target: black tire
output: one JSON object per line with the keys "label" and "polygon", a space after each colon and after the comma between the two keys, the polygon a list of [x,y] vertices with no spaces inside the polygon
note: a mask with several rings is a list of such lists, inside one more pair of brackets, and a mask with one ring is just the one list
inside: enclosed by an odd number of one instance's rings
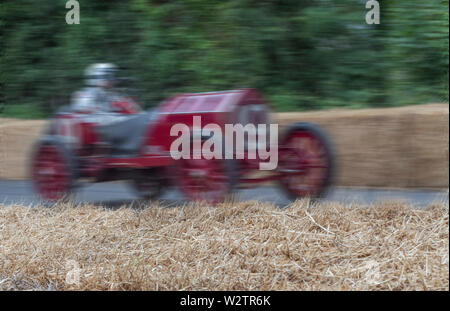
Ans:
{"label": "black tire", "polygon": [[[74,192],[78,185],[77,181],[78,179],[78,171],[75,157],[71,154],[65,144],[61,140],[61,139],[55,136],[48,135],[38,140],[34,145],[31,152],[30,163],[28,170],[28,175],[32,182],[32,186],[35,192],[38,193],[44,202],[67,202],[73,199]],[[51,146],[57,148],[59,153],[62,157],[67,170],[68,176],[68,185],[66,193],[62,195],[62,197],[56,200],[51,199],[47,198],[40,193],[35,176],[33,172],[34,165],[39,152],[44,146]]]}
{"label": "black tire", "polygon": [[[280,139],[279,145],[282,146],[293,133],[302,131],[310,133],[320,142],[324,149],[327,158],[328,164],[328,169],[321,185],[320,190],[313,195],[308,196],[312,199],[319,199],[323,197],[327,192],[329,188],[333,183],[336,172],[336,166],[335,153],[333,145],[328,137],[329,137],[325,130],[319,126],[311,123],[303,122],[293,124],[286,129]],[[290,200],[295,200],[302,197],[291,191],[286,186],[280,178],[279,183],[282,190]]]}
{"label": "black tire", "polygon": [[132,175],[135,177],[131,179],[131,185],[134,191],[141,199],[148,200],[155,200],[159,198],[164,192],[165,184],[161,174],[162,174],[161,169],[157,168],[151,168],[140,170]]}

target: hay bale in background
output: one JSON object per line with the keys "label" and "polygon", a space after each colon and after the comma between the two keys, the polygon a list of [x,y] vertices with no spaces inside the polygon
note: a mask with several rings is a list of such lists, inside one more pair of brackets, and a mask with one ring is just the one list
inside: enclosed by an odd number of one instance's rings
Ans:
{"label": "hay bale in background", "polygon": [[29,155],[34,142],[41,136],[47,122],[44,120],[26,120],[0,119],[0,179],[24,179],[28,178]]}
{"label": "hay bale in background", "polygon": [[449,184],[448,150],[449,144],[449,104],[429,104],[425,105],[383,109],[343,110],[303,113],[277,113],[277,120],[282,127],[296,121],[314,122],[319,124],[325,128],[334,141],[338,158],[338,167],[337,185],[342,186],[396,187],[405,188],[411,187],[422,188],[448,188]]}
{"label": "hay bale in background", "polygon": [[[376,187],[449,188],[449,158],[448,154],[449,142],[449,104],[429,104],[424,105],[397,108],[350,110],[334,110],[300,113],[277,113],[275,118],[279,123],[281,129],[292,122],[305,121],[318,123],[326,129],[335,143],[339,167],[336,184],[340,186]],[[29,152],[33,142],[40,136],[46,122],[41,120],[23,121],[8,119],[0,119],[0,179],[26,179],[26,168]]]}

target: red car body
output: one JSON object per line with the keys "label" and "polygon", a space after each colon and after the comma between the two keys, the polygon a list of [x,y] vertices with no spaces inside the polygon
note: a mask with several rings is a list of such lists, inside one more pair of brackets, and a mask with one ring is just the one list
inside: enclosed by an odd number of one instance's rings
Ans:
{"label": "red car body", "polygon": [[[318,126],[307,123],[297,123],[287,128],[279,138],[279,164],[276,170],[268,172],[262,177],[252,177],[257,170],[258,159],[223,160],[219,159],[174,160],[170,153],[170,147],[177,137],[169,135],[171,127],[176,124],[184,124],[192,129],[194,116],[200,116],[202,124],[215,123],[223,129],[226,124],[270,124],[270,109],[267,101],[256,89],[241,89],[220,92],[179,94],[161,103],[152,116],[146,127],[138,150],[133,155],[110,156],[102,142],[95,122],[85,122],[85,115],[71,112],[59,113],[52,119],[48,132],[37,142],[31,161],[31,171],[32,179],[37,190],[45,199],[57,200],[65,197],[74,190],[80,181],[89,182],[97,182],[115,180],[130,180],[140,196],[154,199],[167,187],[175,185],[191,200],[221,201],[235,188],[276,180],[291,198],[321,195],[330,184],[334,164],[332,150],[326,135]],[[122,108],[122,113],[138,113],[124,100],[115,104]]]}

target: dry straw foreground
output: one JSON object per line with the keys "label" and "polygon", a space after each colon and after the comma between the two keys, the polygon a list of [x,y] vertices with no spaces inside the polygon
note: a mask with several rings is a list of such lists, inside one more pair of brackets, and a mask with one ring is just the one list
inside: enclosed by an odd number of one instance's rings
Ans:
{"label": "dry straw foreground", "polygon": [[[164,207],[153,205],[140,209],[123,208],[112,210],[98,207],[62,205],[51,208],[32,208],[21,206],[0,206],[0,289],[117,290],[449,290],[449,204],[436,204],[424,209],[415,209],[400,202],[382,203],[368,207],[327,203],[314,206],[304,199],[283,210],[256,202],[228,203],[213,207],[191,204],[181,207]],[[79,265],[79,284],[72,284],[76,269],[74,263]]]}

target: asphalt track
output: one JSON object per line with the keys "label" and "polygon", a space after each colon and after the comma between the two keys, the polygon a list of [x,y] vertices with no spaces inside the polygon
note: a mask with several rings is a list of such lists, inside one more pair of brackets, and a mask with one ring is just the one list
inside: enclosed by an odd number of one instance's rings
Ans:
{"label": "asphalt track", "polygon": [[[336,187],[329,190],[327,195],[321,200],[338,202],[346,204],[369,204],[388,201],[402,201],[418,207],[422,207],[432,203],[448,203],[449,197],[448,190],[405,190],[361,188],[344,188]],[[74,198],[75,203],[88,203],[100,206],[111,207],[119,207],[125,205],[131,205],[143,203],[135,194],[130,186],[124,182],[109,182],[107,183],[88,184],[79,188]],[[42,200],[35,193],[29,181],[22,181],[0,180],[0,204],[20,204],[34,206],[41,204]],[[275,204],[277,206],[282,207],[291,203],[277,187],[273,186],[264,186],[255,188],[240,190],[235,193],[235,198],[240,201],[253,200]],[[170,189],[162,196],[160,200],[164,205],[171,206],[182,204],[186,202],[182,195],[176,190]]]}

